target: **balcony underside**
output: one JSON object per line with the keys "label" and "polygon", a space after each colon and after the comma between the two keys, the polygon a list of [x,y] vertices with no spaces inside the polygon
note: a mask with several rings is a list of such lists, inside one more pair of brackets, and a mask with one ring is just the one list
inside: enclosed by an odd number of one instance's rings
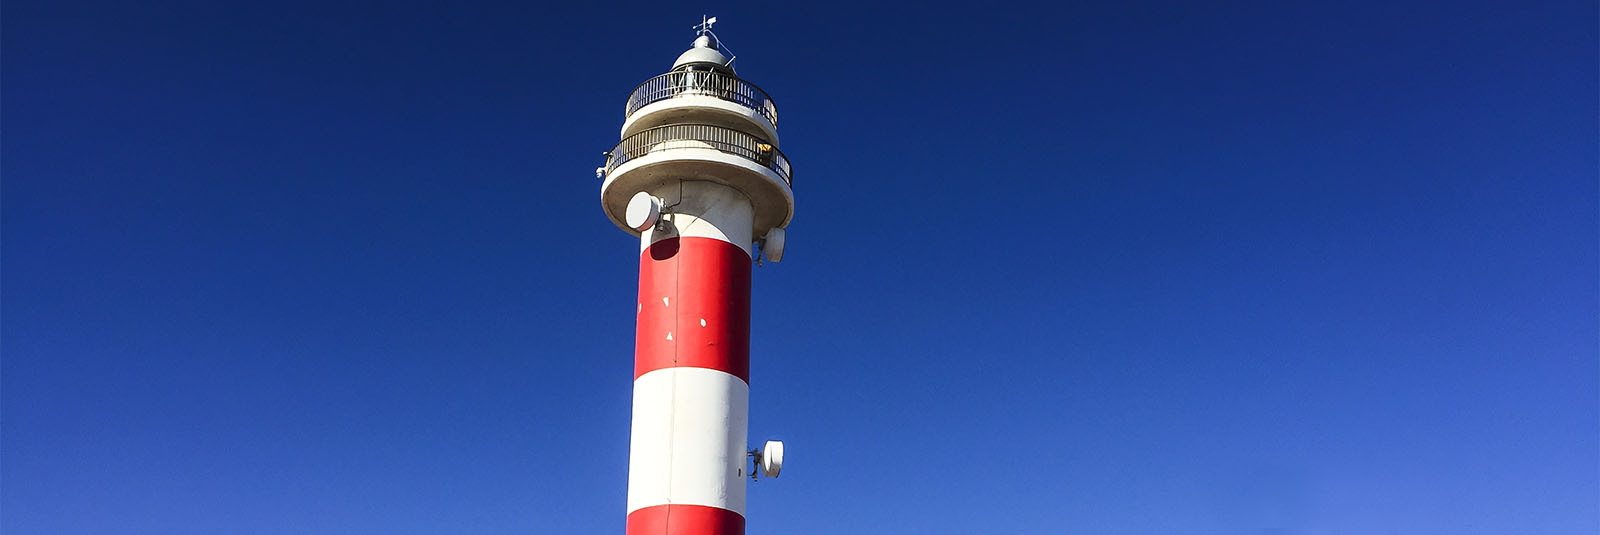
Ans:
{"label": "balcony underside", "polygon": [[610,219],[619,227],[635,235],[640,234],[624,223],[626,204],[636,192],[654,191],[682,180],[701,180],[721,183],[737,189],[750,198],[754,215],[753,236],[763,236],[770,228],[786,226],[792,217],[793,209],[792,190],[782,176],[772,169],[750,159],[703,145],[699,146],[692,140],[677,140],[659,144],[656,149],[627,161],[609,172],[602,187],[602,203]]}
{"label": "balcony underside", "polygon": [[774,146],[778,145],[778,134],[774,126],[757,110],[714,96],[685,93],[648,104],[636,110],[626,118],[622,128],[621,137],[626,138],[648,129],[664,125],[689,122],[716,125],[747,133],[770,141]]}

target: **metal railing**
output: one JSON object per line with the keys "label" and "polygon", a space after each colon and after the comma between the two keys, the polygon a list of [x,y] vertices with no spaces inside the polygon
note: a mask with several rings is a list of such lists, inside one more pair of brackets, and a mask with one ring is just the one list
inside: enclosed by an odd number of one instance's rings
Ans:
{"label": "metal railing", "polygon": [[785,183],[792,187],[792,169],[786,156],[769,142],[749,134],[720,126],[701,124],[675,124],[648,129],[623,139],[610,152],[605,171],[607,175],[628,161],[648,154],[667,150],[696,148],[711,149],[738,156],[760,164],[777,173]]}
{"label": "metal railing", "polygon": [[639,109],[652,103],[679,96],[697,95],[708,96],[735,103],[753,110],[763,116],[776,128],[778,117],[774,102],[764,91],[752,84],[736,77],[714,71],[674,71],[651,78],[638,86],[629,97],[626,107],[625,116],[630,116]]}

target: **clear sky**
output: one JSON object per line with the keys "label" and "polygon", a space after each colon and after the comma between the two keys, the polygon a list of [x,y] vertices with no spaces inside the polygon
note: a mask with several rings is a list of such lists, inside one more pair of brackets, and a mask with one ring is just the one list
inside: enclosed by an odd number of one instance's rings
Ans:
{"label": "clear sky", "polygon": [[714,15],[742,74],[775,97],[798,200],[785,262],[754,271],[751,440],[784,439],[790,452],[783,477],[750,485],[749,533],[1416,534],[1592,534],[1600,530],[1600,272],[1597,192],[1597,9],[1594,2],[1125,2],[1001,5],[760,3],[406,3],[52,2],[8,0],[1,11],[0,274],[0,532],[30,534],[401,534],[620,533],[624,522],[637,244],[603,217],[593,170],[617,139],[626,95],[688,48],[701,13]]}

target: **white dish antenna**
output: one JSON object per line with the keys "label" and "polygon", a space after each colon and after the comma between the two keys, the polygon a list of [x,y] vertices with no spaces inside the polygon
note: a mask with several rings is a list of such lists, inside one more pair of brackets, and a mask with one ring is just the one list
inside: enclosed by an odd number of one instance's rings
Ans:
{"label": "white dish antenna", "polygon": [[638,192],[630,200],[625,211],[625,222],[631,228],[641,232],[652,227],[659,221],[661,212],[661,204],[659,200],[645,192]]}
{"label": "white dish antenna", "polygon": [[784,249],[786,241],[786,232],[784,228],[775,227],[770,229],[763,239],[762,252],[765,259],[774,262],[781,262],[784,254]]}
{"label": "white dish antenna", "polygon": [[765,476],[775,478],[779,476],[783,464],[784,456],[784,446],[782,441],[767,441],[762,448],[759,459],[760,470]]}

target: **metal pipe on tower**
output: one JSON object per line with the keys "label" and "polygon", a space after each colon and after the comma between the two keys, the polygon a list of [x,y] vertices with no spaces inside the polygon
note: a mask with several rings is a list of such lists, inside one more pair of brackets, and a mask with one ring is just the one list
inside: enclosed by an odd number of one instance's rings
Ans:
{"label": "metal pipe on tower", "polygon": [[776,105],[764,91],[739,77],[710,28],[715,18],[703,21],[692,47],[678,57],[671,70],[638,86],[628,99],[620,142],[608,154],[601,191],[603,207],[613,223],[640,238],[640,265],[627,509],[628,535],[743,534],[745,523],[745,480],[759,472],[776,477],[782,462],[782,443],[770,442],[761,450],[747,450],[751,262],[763,256],[772,262],[781,259],[785,229],[793,214],[792,169],[778,146]]}

